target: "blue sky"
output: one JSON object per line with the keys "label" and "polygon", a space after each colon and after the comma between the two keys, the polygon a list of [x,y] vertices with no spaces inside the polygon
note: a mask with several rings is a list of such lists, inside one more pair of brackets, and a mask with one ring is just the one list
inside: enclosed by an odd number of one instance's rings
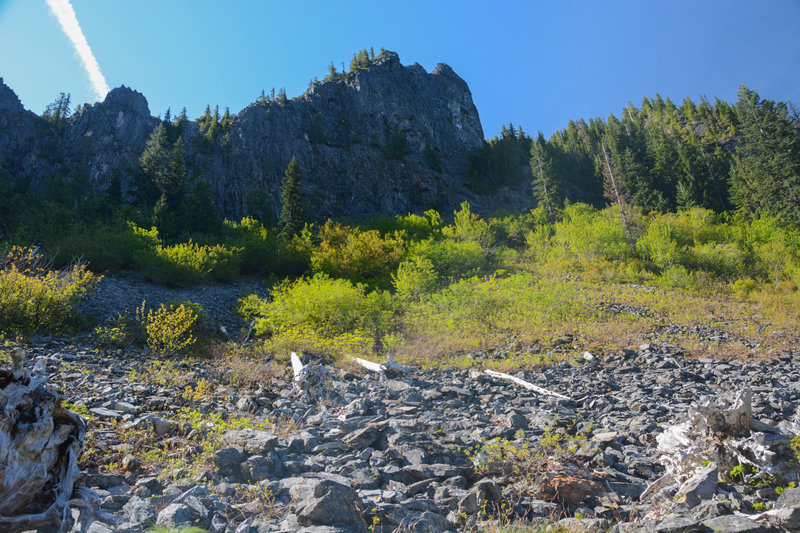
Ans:
{"label": "blue sky", "polygon": [[[401,2],[335,1],[263,1],[139,0],[133,1],[71,0],[83,33],[109,86],[127,85],[146,95],[153,115],[186,107],[191,118],[201,115],[206,104],[228,106],[235,114],[265,90],[285,87],[289,98],[303,93],[312,77],[324,78],[330,61],[348,64],[355,50],[384,47],[398,52],[404,65],[418,62],[430,72],[438,62],[446,62],[469,84],[482,121],[486,138],[496,135],[503,123],[521,124],[527,132],[551,134],[572,119],[618,114],[629,100],[638,106],[642,98],[658,93],[679,103],[685,95],[695,99],[702,94],[734,101],[739,84],[744,83],[764,97],[800,103],[800,0],[741,0],[551,1],[405,0]],[[71,93],[73,104],[96,101],[88,75],[45,0],[0,0],[0,74],[28,108],[38,113],[61,92]]]}

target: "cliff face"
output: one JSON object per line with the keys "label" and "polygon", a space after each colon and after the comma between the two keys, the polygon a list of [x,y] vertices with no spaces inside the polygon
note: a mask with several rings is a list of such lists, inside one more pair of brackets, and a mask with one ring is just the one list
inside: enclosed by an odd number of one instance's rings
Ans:
{"label": "cliff face", "polygon": [[[316,219],[341,216],[358,218],[379,213],[404,213],[432,208],[448,211],[464,200],[475,200],[464,186],[470,153],[481,146],[484,134],[467,84],[443,63],[428,74],[420,65],[403,66],[394,52],[386,52],[367,69],[343,79],[314,83],[303,96],[281,102],[274,100],[250,105],[234,117],[230,126],[210,140],[203,137],[197,122],[185,122],[182,134],[186,148],[190,183],[199,179],[208,182],[221,213],[234,219],[246,214],[255,199],[279,213],[281,177],[290,159],[296,156],[303,172],[303,187],[311,216]],[[81,167],[87,169],[91,186],[98,192],[106,191],[114,175],[120,177],[123,193],[133,188],[139,157],[158,119],[151,116],[145,97],[125,86],[112,90],[104,101],[77,111],[58,132],[22,107],[15,94],[0,81],[0,161],[9,179],[28,179],[38,189],[53,175]]]}

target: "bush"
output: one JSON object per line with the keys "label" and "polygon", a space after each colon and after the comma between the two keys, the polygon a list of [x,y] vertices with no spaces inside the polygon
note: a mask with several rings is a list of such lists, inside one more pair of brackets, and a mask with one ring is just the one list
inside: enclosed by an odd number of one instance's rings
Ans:
{"label": "bush", "polygon": [[586,204],[573,204],[564,208],[562,221],[556,223],[553,242],[565,252],[573,255],[583,262],[601,256],[611,260],[617,260],[631,258],[633,250],[618,213],[618,208],[608,208],[600,212]]}
{"label": "bush", "polygon": [[481,219],[478,215],[471,212],[471,208],[469,202],[463,202],[460,207],[460,210],[454,212],[454,220],[452,225],[444,227],[442,230],[443,235],[449,238],[454,239],[460,242],[474,242],[479,244],[483,248],[488,248],[492,242],[492,235],[489,229],[489,225],[486,221]]}
{"label": "bush", "polygon": [[137,345],[145,343],[147,339],[147,333],[143,323],[132,317],[127,312],[118,314],[117,316],[108,320],[105,325],[99,325],[95,327],[93,332],[96,343],[102,347],[110,347],[125,348],[132,345]]}
{"label": "bush", "polygon": [[554,325],[569,320],[578,319],[593,311],[584,298],[574,287],[564,283],[555,283],[536,279],[532,274],[523,273],[501,278],[494,277],[487,279],[474,278],[460,281],[424,298],[418,303],[410,305],[408,311],[402,318],[404,331],[408,339],[415,339],[423,346],[434,351],[449,353],[493,347],[498,332],[532,335],[551,336]]}
{"label": "bush", "polygon": [[320,244],[311,252],[311,265],[314,272],[354,280],[374,280],[379,283],[388,279],[391,272],[395,269],[401,258],[404,246],[402,231],[381,236],[377,230],[362,231],[357,227],[349,227],[329,220],[319,231]]}
{"label": "bush", "polygon": [[147,345],[154,353],[162,357],[174,355],[190,347],[197,341],[197,337],[192,333],[199,316],[195,309],[199,307],[196,303],[188,305],[184,304],[166,306],[162,303],[157,310],[150,309],[145,313],[145,302],[143,302],[141,308],[137,310],[137,318],[144,326],[147,336]]}
{"label": "bush", "polygon": [[660,280],[664,285],[675,288],[688,289],[692,287],[694,281],[691,273],[682,265],[674,265],[663,271],[660,277]]}
{"label": "bush", "polygon": [[0,334],[57,333],[71,330],[77,325],[79,316],[72,308],[78,301],[93,291],[99,278],[86,270],[85,265],[76,265],[69,269],[58,271],[47,270],[48,261],[34,249],[14,247],[7,255],[0,271]]}
{"label": "bush", "polygon": [[383,291],[366,292],[366,286],[341,279],[332,279],[323,273],[312,277],[283,282],[272,291],[272,301],[267,301],[251,295],[241,301],[240,310],[246,316],[256,318],[255,330],[258,335],[268,338],[274,348],[300,351],[313,348],[316,352],[339,356],[347,352],[368,355],[380,343],[382,336],[391,328],[392,308],[390,295]]}
{"label": "bush", "polygon": [[147,232],[138,227],[133,230],[140,234],[144,233],[154,238],[149,248],[137,250],[134,254],[134,263],[147,278],[162,284],[182,286],[194,284],[207,279],[227,281],[237,277],[239,270],[241,248],[229,248],[223,245],[200,245],[191,241],[166,247],[160,244],[155,228]]}
{"label": "bush", "polygon": [[225,221],[226,243],[231,249],[240,249],[240,269],[242,273],[251,274],[263,274],[278,270],[281,257],[277,234],[270,232],[256,219],[249,217],[244,217],[239,224]]}
{"label": "bush", "polygon": [[660,269],[665,269],[681,262],[682,258],[682,250],[675,238],[677,232],[666,216],[656,215],[650,222],[644,234],[639,239],[636,244],[637,250],[647,259],[651,261]]}
{"label": "bush", "polygon": [[474,241],[458,242],[449,239],[436,241],[431,238],[411,245],[408,256],[410,258],[425,258],[432,264],[441,280],[447,282],[451,282],[456,280],[481,274],[487,266],[488,259],[483,249],[479,243]]}
{"label": "bush", "polygon": [[398,296],[403,300],[418,301],[422,295],[431,292],[435,289],[437,282],[437,274],[431,261],[424,257],[415,256],[400,263],[396,272],[392,277],[394,287]]}

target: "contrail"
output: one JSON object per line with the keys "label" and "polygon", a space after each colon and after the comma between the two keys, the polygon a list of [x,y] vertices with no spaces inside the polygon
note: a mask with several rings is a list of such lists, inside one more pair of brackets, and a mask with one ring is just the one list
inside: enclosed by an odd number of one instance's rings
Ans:
{"label": "contrail", "polygon": [[90,81],[98,99],[102,99],[109,91],[109,87],[82,31],[73,8],[69,0],[47,0],[48,6],[59,22],[63,31],[72,43],[79,58],[89,77]]}

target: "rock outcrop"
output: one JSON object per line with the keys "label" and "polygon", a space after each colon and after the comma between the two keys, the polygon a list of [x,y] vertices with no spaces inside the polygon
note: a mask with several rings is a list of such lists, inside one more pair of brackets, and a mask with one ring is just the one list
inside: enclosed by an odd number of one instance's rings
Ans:
{"label": "rock outcrop", "polygon": [[[321,219],[333,216],[359,218],[379,213],[417,212],[433,207],[447,212],[464,200],[478,200],[465,187],[470,154],[484,142],[481,124],[467,84],[450,67],[442,63],[429,73],[418,64],[403,66],[395,52],[384,52],[366,69],[327,81],[312,83],[305,93],[293,99],[266,99],[246,107],[226,126],[218,126],[214,135],[203,135],[197,122],[184,121],[181,132],[187,151],[189,186],[198,179],[207,182],[222,214],[236,219],[254,209],[253,205],[280,212],[280,181],[290,158],[296,157],[304,174],[303,188],[312,218]],[[103,102],[79,108],[59,129],[23,108],[15,93],[0,81],[0,160],[8,180],[29,180],[34,189],[43,189],[53,176],[69,176],[81,171],[95,192],[105,193],[114,179],[119,179],[123,197],[129,199],[135,189],[138,160],[150,134],[160,119],[151,116],[145,96],[124,86],[111,90]]]}

